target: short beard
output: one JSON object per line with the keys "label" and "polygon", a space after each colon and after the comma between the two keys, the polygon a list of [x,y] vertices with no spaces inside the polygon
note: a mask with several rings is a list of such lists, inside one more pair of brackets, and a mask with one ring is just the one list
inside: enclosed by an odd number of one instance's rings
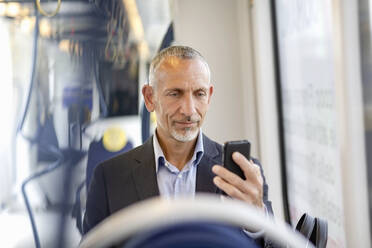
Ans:
{"label": "short beard", "polygon": [[188,142],[193,140],[197,137],[199,132],[199,128],[198,128],[194,130],[192,128],[189,128],[185,129],[185,134],[181,134],[176,131],[177,130],[171,129],[171,134],[173,138],[180,142]]}

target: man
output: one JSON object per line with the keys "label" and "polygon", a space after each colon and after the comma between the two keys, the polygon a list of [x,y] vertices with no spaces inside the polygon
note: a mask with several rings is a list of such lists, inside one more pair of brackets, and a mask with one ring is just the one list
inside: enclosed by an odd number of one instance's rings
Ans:
{"label": "man", "polygon": [[257,162],[249,161],[239,153],[233,153],[233,160],[241,167],[246,177],[246,181],[222,167],[222,146],[208,138],[202,133],[201,128],[213,94],[213,86],[210,81],[210,73],[209,66],[199,52],[189,47],[181,46],[173,46],[161,51],[153,60],[150,67],[149,84],[143,87],[142,92],[147,110],[151,112],[155,111],[157,118],[157,126],[155,134],[144,144],[126,153],[100,164],[96,169],[89,190],[84,221],[84,233],[89,230],[111,214],[131,204],[150,197],[160,195],[164,197],[172,198],[183,195],[194,196],[196,192],[205,192],[216,193],[218,187],[232,197],[246,202],[271,213],[271,204],[267,198],[267,186],[264,179],[261,166]]}

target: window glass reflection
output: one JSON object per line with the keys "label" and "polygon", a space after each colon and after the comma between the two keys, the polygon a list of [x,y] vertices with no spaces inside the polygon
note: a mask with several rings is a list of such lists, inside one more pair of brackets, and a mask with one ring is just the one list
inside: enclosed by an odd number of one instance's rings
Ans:
{"label": "window glass reflection", "polygon": [[[27,247],[31,246],[54,247],[56,243],[70,247],[77,247],[81,237],[79,230],[80,222],[85,204],[86,180],[97,164],[110,157],[129,150],[142,143],[142,102],[140,91],[147,78],[147,65],[159,48],[171,22],[170,17],[168,0],[116,0],[66,1],[62,0],[63,4],[54,17],[46,17],[36,8],[35,1],[0,1],[0,72],[2,77],[0,85],[0,113],[3,117],[0,125],[3,132],[3,138],[0,142],[0,158],[2,162],[0,169],[0,230],[6,230],[7,235],[0,240],[0,247]],[[57,1],[41,1],[43,10],[48,14],[57,9]],[[151,119],[148,115],[144,121],[149,129]],[[32,220],[36,223],[33,230],[30,223]]]}

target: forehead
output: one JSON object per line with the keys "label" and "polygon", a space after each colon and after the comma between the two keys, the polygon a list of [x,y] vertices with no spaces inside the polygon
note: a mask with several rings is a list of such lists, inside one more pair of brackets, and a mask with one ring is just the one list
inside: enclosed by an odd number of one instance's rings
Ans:
{"label": "forehead", "polygon": [[191,59],[184,59],[176,57],[168,57],[163,60],[159,66],[156,71],[156,75],[157,81],[159,87],[185,87],[190,86],[201,87],[209,85],[209,72],[204,62],[197,58]]}

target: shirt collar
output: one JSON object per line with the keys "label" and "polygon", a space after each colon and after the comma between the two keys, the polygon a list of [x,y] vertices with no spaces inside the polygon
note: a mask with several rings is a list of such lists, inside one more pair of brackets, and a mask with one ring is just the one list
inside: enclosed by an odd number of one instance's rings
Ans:
{"label": "shirt collar", "polygon": [[[191,159],[192,160],[194,165],[198,165],[204,153],[203,138],[202,130],[200,129],[194,151],[193,156]],[[158,140],[156,130],[153,136],[153,143],[155,159],[156,170],[156,174],[158,171],[159,163],[160,163],[164,164],[165,160],[165,157],[161,147]]]}

